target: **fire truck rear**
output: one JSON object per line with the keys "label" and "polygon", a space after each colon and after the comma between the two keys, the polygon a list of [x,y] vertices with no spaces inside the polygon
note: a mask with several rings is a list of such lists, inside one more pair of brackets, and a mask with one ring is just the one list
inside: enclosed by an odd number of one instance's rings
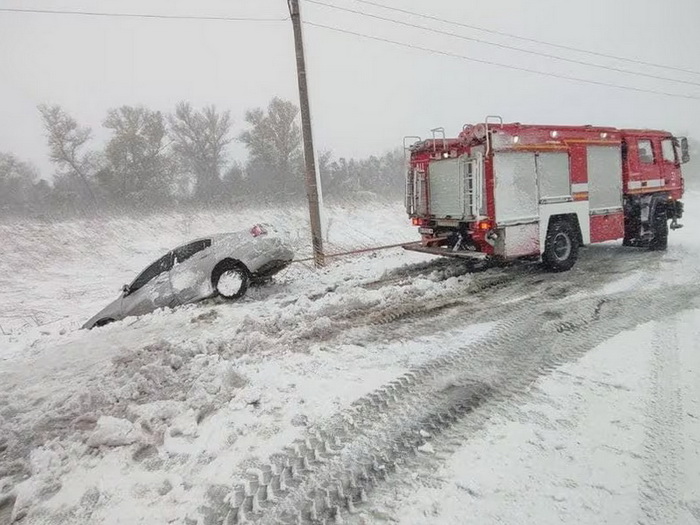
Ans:
{"label": "fire truck rear", "polygon": [[434,129],[432,139],[419,140],[409,147],[410,161],[406,187],[406,207],[414,225],[418,226],[422,241],[405,247],[411,250],[449,256],[473,258],[540,258],[546,267],[554,271],[568,270],[575,264],[580,246],[619,239],[626,245],[658,250],[666,250],[669,228],[681,228],[683,184],[681,165],[689,161],[688,140],[663,131],[618,129],[609,127],[524,125],[519,123],[504,124],[499,117],[488,117],[484,123],[465,126],[457,138],[446,139],[443,128]]}

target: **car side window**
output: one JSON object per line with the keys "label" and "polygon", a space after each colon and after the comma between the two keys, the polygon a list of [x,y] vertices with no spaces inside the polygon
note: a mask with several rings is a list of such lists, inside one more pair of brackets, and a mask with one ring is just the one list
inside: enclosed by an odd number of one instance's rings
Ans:
{"label": "car side window", "polygon": [[638,140],[638,145],[639,159],[642,164],[654,164],[654,155],[653,148],[651,140],[645,139]]}
{"label": "car side window", "polygon": [[129,288],[129,294],[133,293],[141,288],[153,279],[162,273],[170,270],[173,266],[173,253],[170,252],[159,259],[144,270],[134,281]]}
{"label": "car side window", "polygon": [[197,253],[211,246],[212,242],[211,239],[207,239],[203,240],[199,240],[178,248],[174,250],[175,260],[176,263],[181,263],[188,259]]}
{"label": "car side window", "polygon": [[673,139],[665,139],[661,141],[663,161],[670,163],[676,163],[676,154]]}

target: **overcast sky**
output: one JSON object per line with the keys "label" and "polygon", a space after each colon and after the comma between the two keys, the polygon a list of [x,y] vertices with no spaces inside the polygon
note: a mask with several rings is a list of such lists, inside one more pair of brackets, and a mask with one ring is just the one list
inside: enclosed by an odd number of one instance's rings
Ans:
{"label": "overcast sky", "polygon": [[[305,20],[455,54],[558,74],[696,97],[692,99],[673,98],[563,80],[425,52],[307,26],[305,30],[316,146],[333,150],[336,156],[363,156],[400,145],[403,135],[426,135],[431,127],[442,126],[455,135],[464,123],[481,121],[486,114],[501,114],[507,121],[661,128],[700,136],[700,75],[649,67],[563,50],[412,17],[347,0],[319,0],[326,3],[518,47],[689,82],[685,84],[642,77],[568,63],[401,26],[301,1]],[[273,95],[295,100],[297,95],[291,22],[247,22],[137,19],[0,12],[0,149],[37,163],[46,177],[51,174],[37,103],[60,103],[83,124],[92,126],[98,141],[106,136],[100,125],[107,109],[124,104],[141,104],[168,112],[181,99],[198,106],[213,104],[232,111],[237,134],[242,128],[245,109],[265,105]],[[461,0],[374,0],[379,3],[473,25],[541,40],[700,72],[700,2],[696,0],[590,0],[586,2],[501,0],[476,2]],[[285,18],[287,14],[286,0],[0,0],[0,8],[84,10],[107,12]],[[232,154],[241,156],[240,145]]]}

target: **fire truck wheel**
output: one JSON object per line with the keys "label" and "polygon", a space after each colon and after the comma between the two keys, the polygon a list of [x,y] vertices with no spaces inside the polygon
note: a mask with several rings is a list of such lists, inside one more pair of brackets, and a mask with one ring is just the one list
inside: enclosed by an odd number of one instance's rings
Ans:
{"label": "fire truck wheel", "polygon": [[551,223],[547,235],[545,242],[545,249],[542,256],[543,264],[548,270],[556,272],[567,271],[573,267],[578,257],[578,251],[579,247],[576,233],[570,222],[563,220]]}
{"label": "fire truck wheel", "polygon": [[654,211],[653,219],[651,227],[652,231],[652,238],[649,244],[649,250],[656,251],[662,251],[667,249],[668,243],[668,236],[669,230],[667,212],[664,206],[657,205]]}

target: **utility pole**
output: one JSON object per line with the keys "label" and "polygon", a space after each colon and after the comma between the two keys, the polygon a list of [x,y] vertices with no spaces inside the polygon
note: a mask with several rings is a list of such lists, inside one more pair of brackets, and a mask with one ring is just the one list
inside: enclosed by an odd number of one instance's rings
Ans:
{"label": "utility pole", "polygon": [[293,28],[295,44],[302,127],[305,167],[305,175],[307,194],[309,206],[313,250],[315,266],[322,267],[325,263],[320,213],[319,194],[318,189],[315,158],[313,143],[311,120],[302,30],[299,0],[288,0],[288,4]]}

